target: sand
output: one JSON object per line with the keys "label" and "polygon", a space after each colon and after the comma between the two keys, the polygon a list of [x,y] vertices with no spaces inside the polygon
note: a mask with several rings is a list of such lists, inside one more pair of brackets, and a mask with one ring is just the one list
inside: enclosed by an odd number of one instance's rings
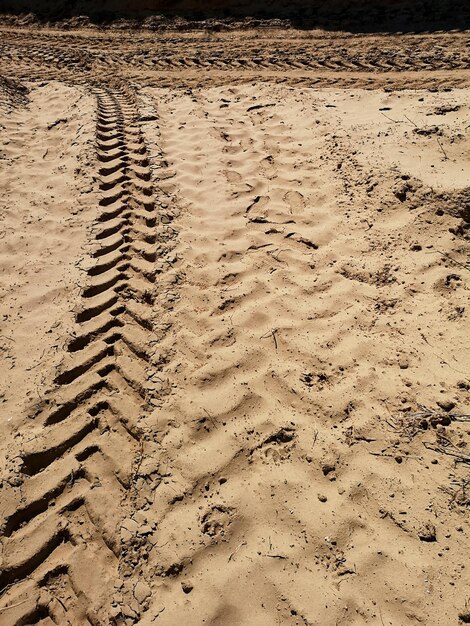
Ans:
{"label": "sand", "polygon": [[[1,288],[1,515],[0,624],[317,625],[456,625],[470,622],[468,558],[469,364],[468,336],[469,110],[468,70],[446,67],[445,57],[435,68],[349,73],[344,69],[216,68],[150,68],[133,57],[131,35],[123,35],[120,74],[106,77],[97,55],[120,39],[113,33],[37,33],[35,61],[23,56],[15,73],[15,60],[30,44],[19,31],[5,35],[17,52],[0,64],[9,81],[0,82]],[[50,37],[83,43],[75,78],[69,61],[46,63]],[[455,33],[455,49],[463,54],[462,34]],[[352,46],[367,48],[367,38],[355,37]],[[95,59],[83,64],[85,47]]]}

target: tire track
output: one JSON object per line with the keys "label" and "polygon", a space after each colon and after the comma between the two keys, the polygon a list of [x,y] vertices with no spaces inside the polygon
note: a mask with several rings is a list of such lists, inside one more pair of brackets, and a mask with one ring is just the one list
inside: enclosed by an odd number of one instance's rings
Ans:
{"label": "tire track", "polygon": [[225,55],[220,55],[220,50],[215,54],[209,50],[194,51],[195,56],[174,56],[163,58],[147,53],[140,53],[127,57],[127,62],[136,67],[144,65],[158,70],[211,68],[219,70],[254,70],[258,69],[286,71],[291,70],[363,71],[374,72],[438,70],[468,69],[470,60],[467,53],[449,52],[442,50],[433,51],[427,48],[415,52],[411,63],[405,50],[397,50],[390,47],[384,50],[361,51],[333,50],[313,48],[306,53],[280,49],[277,54],[248,55],[246,50],[227,50]]}
{"label": "tire track", "polygon": [[[181,257],[185,259],[186,279],[176,314],[178,329],[175,361],[181,365],[171,372],[177,389],[163,406],[160,417],[161,461],[169,477],[155,494],[154,511],[158,526],[158,541],[145,568],[162,579],[159,594],[149,612],[156,614],[162,605],[175,624],[181,622],[189,609],[193,623],[217,623],[220,614],[230,623],[276,623],[276,615],[263,613],[249,593],[259,581],[266,606],[277,603],[290,557],[295,562],[303,551],[313,557],[302,533],[308,532],[315,545],[321,541],[302,512],[291,522],[292,511],[285,516],[271,506],[271,495],[278,487],[283,492],[285,476],[305,476],[305,485],[327,483],[320,469],[307,468],[305,458],[315,435],[310,418],[303,416],[301,395],[285,382],[297,367],[291,349],[301,349],[296,312],[303,301],[306,310],[312,306],[311,283],[301,278],[307,267],[311,273],[315,262],[314,242],[318,236],[324,246],[334,239],[338,219],[328,209],[317,208],[315,226],[307,210],[323,187],[310,156],[321,149],[311,144],[299,151],[306,123],[293,128],[278,112],[253,106],[253,98],[232,87],[220,93],[168,102],[166,111],[163,104],[165,153],[171,156],[180,195],[191,205],[183,220]],[[294,624],[298,601],[293,592],[282,608],[282,623]],[[181,589],[188,588],[187,580],[197,591],[189,607],[181,602]],[[294,551],[292,558],[278,548],[287,536]],[[328,595],[337,578],[333,573],[322,588]],[[250,560],[249,574],[240,577],[243,559]]]}
{"label": "tire track", "polygon": [[[126,76],[137,76],[144,72],[147,80],[155,73],[193,72],[212,70],[216,72],[238,72],[241,76],[255,72],[272,72],[274,80],[278,74],[292,73],[292,79],[299,72],[317,73],[325,80],[328,73],[360,72],[371,75],[416,72],[467,72],[470,67],[468,40],[466,34],[372,36],[304,39],[287,37],[285,42],[278,36],[261,38],[254,42],[248,36],[240,43],[226,42],[223,37],[214,42],[200,40],[182,35],[175,36],[170,45],[164,36],[157,46],[144,36],[137,37],[139,42],[125,39],[116,51],[115,39],[102,37],[89,39],[81,35],[55,37],[46,35],[36,37],[33,44],[24,42],[21,34],[11,33],[0,47],[1,67],[3,72],[20,69],[33,76],[44,78],[104,77],[111,71]],[[81,40],[83,44],[79,49],[76,42]]]}
{"label": "tire track", "polygon": [[151,359],[149,340],[152,323],[148,310],[154,299],[157,250],[157,216],[146,147],[139,128],[131,96],[122,92],[99,88],[96,134],[101,196],[99,216],[93,230],[94,242],[80,309],[76,312],[77,332],[68,345],[68,353],[55,379],[55,389],[35,411],[36,432],[20,453],[17,468],[20,473],[18,500],[5,514],[2,531],[4,541],[0,588],[8,590],[2,607],[12,624],[38,623],[47,617],[55,624],[101,624],[105,618],[110,593],[119,574],[120,557],[124,547],[120,537],[120,523],[132,506],[132,494],[143,433],[137,421],[149,412],[149,389],[146,370]]}

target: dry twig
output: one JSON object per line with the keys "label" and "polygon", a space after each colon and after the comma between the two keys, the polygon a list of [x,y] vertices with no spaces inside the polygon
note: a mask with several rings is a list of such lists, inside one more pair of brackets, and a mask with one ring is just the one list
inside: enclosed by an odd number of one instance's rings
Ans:
{"label": "dry twig", "polygon": [[461,267],[469,271],[470,271],[470,268],[468,263],[463,263],[459,261],[458,261],[448,254],[440,250],[436,249],[436,252],[447,258],[452,262]]}
{"label": "dry twig", "polygon": [[436,139],[439,146],[444,155],[446,161],[447,159],[448,161],[448,157],[438,137],[436,135]]}
{"label": "dry twig", "polygon": [[264,335],[260,337],[260,339],[264,339],[270,337],[271,335],[274,341],[275,348],[277,351],[278,346],[276,336],[276,332],[277,334],[278,330],[277,328],[273,328]]}

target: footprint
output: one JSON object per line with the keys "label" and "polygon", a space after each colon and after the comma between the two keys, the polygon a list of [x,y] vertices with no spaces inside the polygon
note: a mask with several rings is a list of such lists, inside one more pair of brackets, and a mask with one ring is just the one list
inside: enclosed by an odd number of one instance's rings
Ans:
{"label": "footprint", "polygon": [[235,171],[229,171],[227,170],[223,172],[223,173],[229,183],[236,183],[241,181],[242,179],[242,175]]}
{"label": "footprint", "polygon": [[305,208],[306,204],[305,200],[303,196],[300,192],[294,191],[289,191],[284,195],[283,199],[290,208],[290,213],[302,211]]}

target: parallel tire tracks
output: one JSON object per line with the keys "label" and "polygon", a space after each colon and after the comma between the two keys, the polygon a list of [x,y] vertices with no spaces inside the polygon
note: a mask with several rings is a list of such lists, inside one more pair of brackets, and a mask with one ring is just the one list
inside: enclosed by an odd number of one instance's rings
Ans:
{"label": "parallel tire tracks", "polygon": [[100,89],[97,93],[98,102],[97,141],[101,193],[99,217],[93,229],[94,244],[81,306],[76,314],[77,332],[68,345],[68,354],[55,380],[55,388],[33,417],[39,431],[21,451],[21,496],[5,517],[3,525],[3,566],[0,572],[0,589],[8,589],[2,609],[12,624],[32,624],[48,618],[57,624],[102,624],[100,613],[109,598],[113,583],[118,574],[120,551],[119,525],[129,505],[136,456],[143,436],[136,421],[148,412],[146,380],[149,337],[152,326],[147,310],[152,301],[155,278],[156,215],[147,151],[136,120],[132,98],[123,92]]}
{"label": "parallel tire tracks", "polygon": [[125,38],[117,51],[115,39],[106,37],[66,36],[38,35],[29,43],[21,33],[6,33],[0,46],[0,71],[5,73],[23,71],[29,76],[39,78],[103,78],[111,71],[127,76],[136,76],[143,72],[148,80],[152,73],[171,76],[174,72],[189,71],[235,72],[241,75],[260,72],[283,76],[288,71],[294,78],[299,72],[314,73],[326,78],[328,74],[357,72],[368,75],[413,72],[467,72],[470,67],[468,37],[466,33],[449,33],[418,35],[393,35],[305,39],[288,37],[284,40],[279,36],[245,39],[238,44],[224,39],[202,42],[198,39],[175,35],[170,44],[164,37],[157,43],[142,36],[138,41]]}

